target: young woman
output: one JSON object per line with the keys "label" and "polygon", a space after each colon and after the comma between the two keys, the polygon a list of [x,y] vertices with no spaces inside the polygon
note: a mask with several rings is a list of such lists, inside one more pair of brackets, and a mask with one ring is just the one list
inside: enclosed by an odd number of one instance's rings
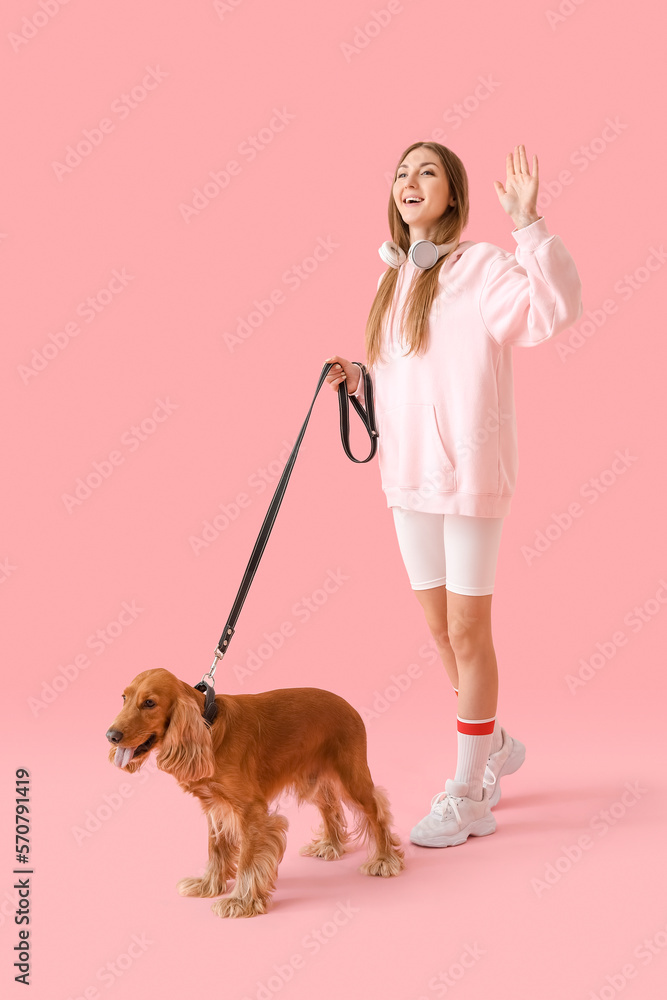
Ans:
{"label": "young woman", "polygon": [[[391,239],[380,248],[380,256],[390,266],[381,276],[366,327],[366,358],[373,385],[378,429],[378,456],[383,490],[392,511],[399,547],[409,578],[458,699],[456,773],[432,799],[430,812],[412,830],[410,840],[423,846],[444,847],[462,843],[471,835],[493,834],[497,825],[491,810],[500,798],[500,777],[519,769],[526,749],[497,722],[498,672],[491,631],[491,605],[503,519],[509,513],[518,467],[511,347],[541,344],[573,324],[582,315],[581,282],[573,260],[559,236],[549,234],[544,218],[537,215],[538,163],[534,154],[531,175],[523,144],[506,156],[506,185],[493,181],[499,201],[514,223],[515,255],[487,242],[459,241],[469,216],[467,171],[452,150],[431,141],[408,146],[396,168],[388,211]],[[363,402],[363,382],[358,365],[336,355],[327,379],[336,392],[342,383]]]}

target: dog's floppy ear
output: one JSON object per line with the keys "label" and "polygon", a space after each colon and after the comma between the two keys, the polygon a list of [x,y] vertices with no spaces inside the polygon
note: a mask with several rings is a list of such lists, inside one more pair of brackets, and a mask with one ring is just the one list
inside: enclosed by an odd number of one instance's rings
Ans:
{"label": "dog's floppy ear", "polygon": [[214,761],[210,731],[203,719],[200,709],[195,698],[182,694],[175,701],[170,720],[156,761],[158,768],[171,773],[179,780],[186,782],[200,780],[212,776],[214,772]]}

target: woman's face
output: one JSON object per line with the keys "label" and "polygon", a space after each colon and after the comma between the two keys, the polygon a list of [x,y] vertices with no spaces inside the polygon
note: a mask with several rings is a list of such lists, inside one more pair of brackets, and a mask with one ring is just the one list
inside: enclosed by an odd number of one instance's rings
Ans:
{"label": "woman's face", "polygon": [[437,155],[427,147],[415,147],[398,168],[396,179],[393,186],[393,197],[398,210],[404,222],[409,226],[411,243],[419,239],[429,239],[436,223],[444,213],[447,207],[455,204],[444,169]]}

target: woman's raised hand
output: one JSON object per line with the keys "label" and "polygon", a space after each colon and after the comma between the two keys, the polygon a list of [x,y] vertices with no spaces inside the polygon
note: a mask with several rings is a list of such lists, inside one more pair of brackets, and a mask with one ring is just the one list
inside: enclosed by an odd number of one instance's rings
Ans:
{"label": "woman's raised hand", "polygon": [[531,175],[528,165],[525,148],[523,144],[514,147],[514,152],[506,155],[506,170],[507,174],[505,188],[500,181],[494,181],[494,187],[504,210],[508,213],[519,228],[539,218],[536,206],[539,182],[538,163],[536,154],[533,155],[533,174]]}
{"label": "woman's raised hand", "polygon": [[333,389],[337,391],[341,383],[346,381],[348,394],[355,392],[358,386],[360,376],[358,367],[353,363],[339,356],[335,355],[326,359],[324,363],[335,362],[326,376],[325,380],[330,383]]}

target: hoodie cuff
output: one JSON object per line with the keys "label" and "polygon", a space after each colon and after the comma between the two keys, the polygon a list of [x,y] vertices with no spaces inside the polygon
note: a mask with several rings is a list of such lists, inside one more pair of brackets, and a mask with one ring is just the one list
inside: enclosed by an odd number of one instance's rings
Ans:
{"label": "hoodie cuff", "polygon": [[358,397],[363,385],[363,373],[361,368],[359,364],[355,362],[351,362],[359,369],[359,379],[358,384],[356,390],[352,393],[348,394],[352,396]]}
{"label": "hoodie cuff", "polygon": [[517,243],[521,248],[530,251],[535,250],[548,239],[553,235],[549,233],[544,217],[543,216],[526,227],[513,229],[511,232]]}

